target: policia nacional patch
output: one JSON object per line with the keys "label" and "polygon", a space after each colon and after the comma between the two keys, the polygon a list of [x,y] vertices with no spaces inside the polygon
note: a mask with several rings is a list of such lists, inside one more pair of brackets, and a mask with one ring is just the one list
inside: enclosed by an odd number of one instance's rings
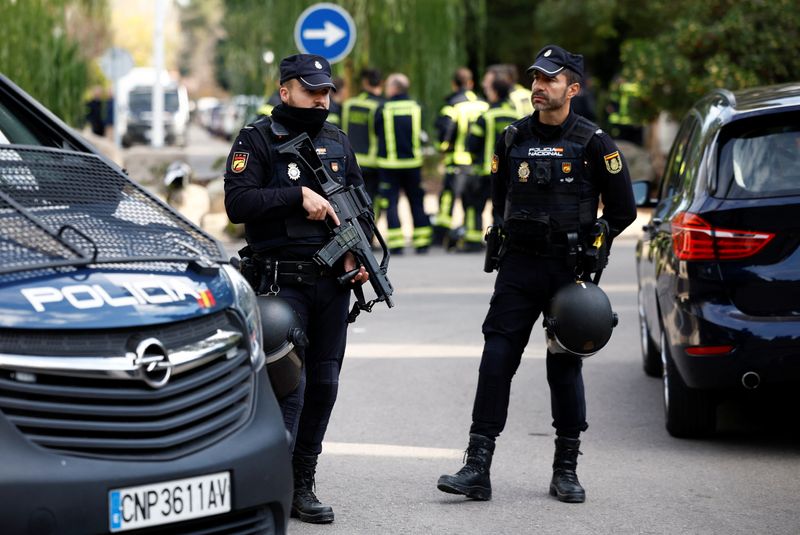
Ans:
{"label": "policia nacional patch", "polygon": [[249,153],[245,152],[234,152],[231,163],[231,171],[235,173],[239,173],[243,172],[246,168],[249,157]]}
{"label": "policia nacional patch", "polygon": [[491,162],[491,172],[492,174],[496,174],[498,170],[499,163],[499,159],[497,155],[493,154]]}
{"label": "policia nacional patch", "polygon": [[622,169],[622,162],[621,157],[619,151],[614,152],[604,156],[605,165],[609,173],[614,174],[619,173]]}

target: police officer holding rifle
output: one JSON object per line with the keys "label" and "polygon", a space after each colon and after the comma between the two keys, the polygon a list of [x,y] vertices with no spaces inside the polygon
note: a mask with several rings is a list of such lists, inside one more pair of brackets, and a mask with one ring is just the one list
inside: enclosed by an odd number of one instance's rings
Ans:
{"label": "police officer holding rifle", "polygon": [[[225,206],[230,221],[244,224],[248,246],[241,251],[243,272],[259,294],[277,295],[280,299],[259,297],[263,317],[275,317],[275,302],[289,302],[308,341],[291,329],[292,340],[304,362],[295,382],[287,390],[284,374],[279,381],[270,373],[287,427],[292,437],[293,464],[295,488],[291,515],[305,522],[330,523],[334,518],[332,507],[320,503],[313,491],[317,459],[337,394],[339,373],[345,350],[350,291],[371,279],[379,300],[391,305],[391,286],[386,278],[388,254],[379,265],[369,250],[375,228],[369,198],[363,190],[362,176],[348,138],[337,128],[326,121],[333,85],[330,64],[322,56],[298,54],[280,61],[280,102],[270,114],[243,128],[232,145],[225,171]],[[359,293],[353,316],[361,308],[371,308]]]}

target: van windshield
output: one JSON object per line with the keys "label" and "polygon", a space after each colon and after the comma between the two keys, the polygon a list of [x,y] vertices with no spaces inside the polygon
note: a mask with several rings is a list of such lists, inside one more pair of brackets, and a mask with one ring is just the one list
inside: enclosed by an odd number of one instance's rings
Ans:
{"label": "van windshield", "polygon": [[[135,89],[130,92],[129,101],[130,110],[135,113],[148,112],[152,111],[152,91],[148,88],[144,89]],[[179,109],[179,99],[177,90],[164,90],[164,111],[171,112],[177,112]]]}
{"label": "van windshield", "polygon": [[719,161],[720,191],[727,191],[726,198],[758,198],[800,194],[800,113],[765,116],[754,119],[733,123],[722,134],[728,139],[722,143]]}

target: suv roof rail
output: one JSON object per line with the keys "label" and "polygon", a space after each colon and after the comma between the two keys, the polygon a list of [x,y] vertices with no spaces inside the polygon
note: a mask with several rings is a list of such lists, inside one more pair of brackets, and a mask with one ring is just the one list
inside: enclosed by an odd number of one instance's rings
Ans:
{"label": "suv roof rail", "polygon": [[731,107],[735,107],[736,103],[736,98],[733,92],[728,89],[724,88],[718,88],[713,91],[713,93],[718,95],[725,99]]}

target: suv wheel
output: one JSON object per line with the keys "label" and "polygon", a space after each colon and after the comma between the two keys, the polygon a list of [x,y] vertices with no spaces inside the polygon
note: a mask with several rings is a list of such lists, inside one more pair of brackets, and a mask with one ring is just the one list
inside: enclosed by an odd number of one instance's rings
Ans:
{"label": "suv wheel", "polygon": [[669,353],[668,345],[665,334],[661,332],[661,356],[663,371],[663,391],[666,425],[667,430],[672,436],[686,438],[694,438],[708,436],[714,432],[716,423],[716,401],[710,393],[700,390],[689,388],[682,379]]}
{"label": "suv wheel", "polygon": [[653,377],[661,377],[663,368],[660,354],[654,344],[647,325],[643,303],[641,287],[638,296],[638,309],[640,332],[640,338],[643,361],[643,368],[646,375]]}

